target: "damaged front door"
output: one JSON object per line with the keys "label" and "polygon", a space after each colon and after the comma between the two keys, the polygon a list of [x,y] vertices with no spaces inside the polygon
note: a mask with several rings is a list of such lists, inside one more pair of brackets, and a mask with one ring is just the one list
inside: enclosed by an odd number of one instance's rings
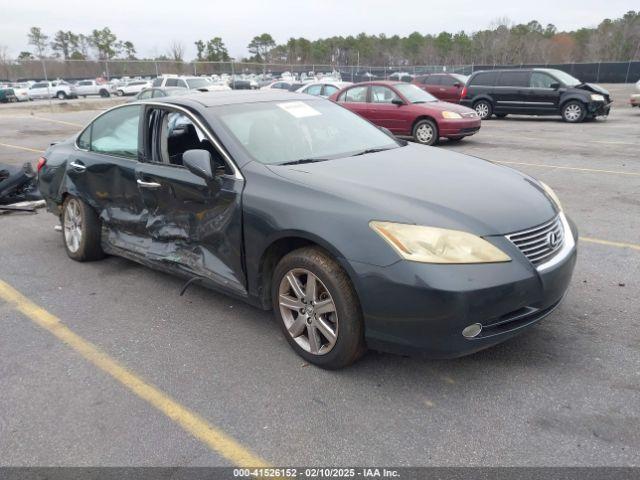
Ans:
{"label": "damaged front door", "polygon": [[[221,155],[207,137],[191,114],[168,107],[153,106],[146,108],[144,122],[145,128],[144,143],[145,161],[138,163],[136,170],[137,185],[148,213],[145,226],[150,243],[146,251],[147,259],[163,263],[188,275],[208,280],[217,286],[242,296],[246,296],[245,279],[242,263],[241,195],[243,186],[243,181],[226,174],[227,167]],[[188,150],[206,150],[211,154],[214,177],[210,182],[188,170],[183,164],[183,154]]]}

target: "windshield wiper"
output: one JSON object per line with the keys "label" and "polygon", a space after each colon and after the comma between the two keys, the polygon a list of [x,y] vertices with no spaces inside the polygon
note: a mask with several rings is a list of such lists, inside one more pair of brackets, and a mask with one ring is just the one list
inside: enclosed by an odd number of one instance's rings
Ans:
{"label": "windshield wiper", "polygon": [[286,162],[277,164],[278,165],[296,165],[301,164],[314,163],[328,160],[330,159],[324,158],[302,158],[304,159],[299,159]]}
{"label": "windshield wiper", "polygon": [[370,148],[372,149],[367,149],[356,153],[350,156],[358,156],[367,154],[376,153],[392,149],[390,148]]}

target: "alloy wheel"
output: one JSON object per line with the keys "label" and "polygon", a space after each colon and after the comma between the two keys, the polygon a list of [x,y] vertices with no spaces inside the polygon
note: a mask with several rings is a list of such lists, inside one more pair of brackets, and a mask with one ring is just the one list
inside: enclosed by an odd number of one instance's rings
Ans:
{"label": "alloy wheel", "polygon": [[432,141],[434,134],[432,126],[426,123],[419,126],[416,130],[416,136],[418,140],[422,143],[428,144]]}
{"label": "alloy wheel", "polygon": [[64,230],[65,242],[70,252],[74,253],[79,250],[82,239],[82,217],[78,200],[74,199],[70,199],[67,203],[64,212]]}
{"label": "alloy wheel", "polygon": [[489,107],[486,103],[482,102],[479,102],[475,107],[476,112],[481,119],[486,119],[489,115]]}
{"label": "alloy wheel", "polygon": [[280,312],[286,328],[289,334],[301,348],[314,355],[323,355],[332,350],[336,343],[338,334],[338,319],[336,305],[330,293],[324,284],[315,274],[305,269],[297,268],[289,271],[282,279],[279,286],[279,293],[278,297]]}
{"label": "alloy wheel", "polygon": [[579,105],[574,103],[569,105],[565,108],[564,115],[566,120],[571,122],[575,122],[581,117],[582,113],[582,109]]}

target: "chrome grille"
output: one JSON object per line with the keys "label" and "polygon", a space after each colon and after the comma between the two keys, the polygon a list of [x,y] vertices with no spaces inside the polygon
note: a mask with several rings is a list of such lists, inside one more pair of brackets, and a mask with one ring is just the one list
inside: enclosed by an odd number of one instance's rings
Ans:
{"label": "chrome grille", "polygon": [[536,227],[507,235],[506,238],[519,248],[522,252],[534,265],[538,265],[551,258],[562,248],[564,241],[564,231],[562,223],[559,216],[548,222]]}

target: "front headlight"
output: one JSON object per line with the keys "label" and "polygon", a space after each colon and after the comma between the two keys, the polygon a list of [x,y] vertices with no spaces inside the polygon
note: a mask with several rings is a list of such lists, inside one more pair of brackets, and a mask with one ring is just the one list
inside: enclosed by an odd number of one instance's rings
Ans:
{"label": "front headlight", "polygon": [[451,111],[443,111],[442,114],[443,118],[448,119],[461,119],[462,117],[459,113]]}
{"label": "front headlight", "polygon": [[599,94],[591,94],[590,99],[591,97],[591,101],[598,102],[605,102],[605,98],[603,95]]}
{"label": "front headlight", "polygon": [[559,211],[563,211],[563,209],[560,201],[558,197],[555,193],[548,185],[541,181],[539,181],[540,185],[542,186],[544,190],[547,194],[553,201],[556,205]]}
{"label": "front headlight", "polygon": [[377,233],[403,258],[407,260],[426,263],[451,264],[463,264],[505,262],[511,261],[509,256],[490,243],[475,235],[465,232],[424,226],[377,221],[372,221],[368,224]]}

